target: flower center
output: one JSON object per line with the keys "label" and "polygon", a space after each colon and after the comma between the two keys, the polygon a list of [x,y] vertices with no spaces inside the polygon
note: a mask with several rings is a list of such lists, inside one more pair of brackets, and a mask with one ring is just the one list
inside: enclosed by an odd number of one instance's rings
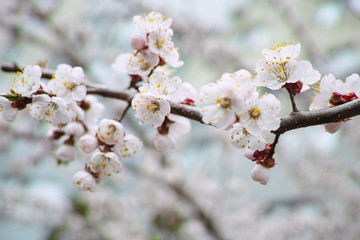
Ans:
{"label": "flower center", "polygon": [[216,100],[216,103],[220,105],[220,107],[221,107],[227,110],[230,110],[231,104],[231,103],[230,99],[229,99],[225,97],[226,98],[220,98]]}
{"label": "flower center", "polygon": [[165,42],[164,38],[163,40],[156,40],[155,45],[157,49],[161,50]]}
{"label": "flower center", "polygon": [[77,85],[75,83],[69,82],[64,82],[64,84],[63,82],[64,86],[68,89],[66,90],[73,91],[75,90]]}
{"label": "flower center", "polygon": [[278,67],[275,67],[274,72],[277,77],[277,81],[280,83],[287,81],[291,76],[289,76],[288,71],[288,66],[286,66],[288,62],[289,61],[287,61],[279,63]]}
{"label": "flower center", "polygon": [[108,128],[108,131],[105,133],[108,135],[110,135],[116,131],[116,126],[112,124],[110,124]]}
{"label": "flower center", "polygon": [[258,108],[254,108],[249,111],[250,116],[252,119],[256,119],[259,118],[260,114],[260,109]]}
{"label": "flower center", "polygon": [[58,105],[55,105],[57,104],[51,102],[48,106],[44,111],[44,114],[48,116],[52,116],[54,112],[58,110],[59,109]]}
{"label": "flower center", "polygon": [[146,106],[146,108],[147,110],[152,112],[154,113],[160,109],[160,104],[158,102],[154,102],[154,101],[152,102]]}
{"label": "flower center", "polygon": [[149,70],[150,64],[147,62],[143,62],[141,65],[141,70],[146,71],[148,68]]}

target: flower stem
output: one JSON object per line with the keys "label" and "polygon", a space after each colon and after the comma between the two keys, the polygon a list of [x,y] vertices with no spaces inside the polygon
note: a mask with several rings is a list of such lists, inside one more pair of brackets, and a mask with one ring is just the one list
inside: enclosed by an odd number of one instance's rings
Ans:
{"label": "flower stem", "polygon": [[279,138],[281,134],[279,133],[277,133],[273,142],[271,145],[271,148],[269,154],[269,158],[272,158],[275,152],[275,148],[278,142]]}
{"label": "flower stem", "polygon": [[131,106],[131,103],[129,102],[127,102],[127,106],[122,112],[118,121],[121,122],[125,116],[126,114],[126,113]]}
{"label": "flower stem", "polygon": [[289,94],[292,106],[293,112],[293,113],[298,112],[299,112],[298,107],[297,109],[296,103],[294,98],[295,96],[291,91],[289,88],[286,88]]}

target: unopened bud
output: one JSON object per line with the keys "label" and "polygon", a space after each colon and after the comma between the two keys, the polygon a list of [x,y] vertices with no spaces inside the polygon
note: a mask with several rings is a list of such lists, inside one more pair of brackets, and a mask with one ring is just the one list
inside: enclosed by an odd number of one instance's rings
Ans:
{"label": "unopened bud", "polygon": [[249,149],[247,149],[245,150],[243,155],[250,160],[255,160],[256,158],[254,156],[254,152],[256,151]]}
{"label": "unopened bud", "polygon": [[330,123],[324,124],[325,130],[328,132],[332,134],[338,131],[342,124],[342,122],[333,122],[335,123]]}
{"label": "unopened bud", "polygon": [[90,153],[95,150],[98,146],[98,141],[96,137],[89,135],[83,135],[79,140],[79,145],[82,151],[86,153]]}
{"label": "unopened bud", "polygon": [[251,176],[253,180],[259,182],[264,185],[266,185],[268,182],[270,178],[270,169],[268,168],[266,168],[259,164],[258,164],[252,169],[251,174]]}
{"label": "unopened bud", "polygon": [[73,177],[73,183],[79,185],[79,191],[94,191],[96,184],[95,178],[89,173],[84,171],[78,171]]}
{"label": "unopened bud", "polygon": [[138,34],[135,34],[131,36],[131,41],[130,39],[131,46],[133,49],[138,50],[142,50],[145,46],[146,41],[143,36],[142,36]]}

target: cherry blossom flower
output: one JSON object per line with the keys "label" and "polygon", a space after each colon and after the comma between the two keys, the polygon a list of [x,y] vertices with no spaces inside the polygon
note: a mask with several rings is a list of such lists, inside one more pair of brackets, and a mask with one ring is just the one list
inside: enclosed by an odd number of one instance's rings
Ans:
{"label": "cherry blossom flower", "polygon": [[7,99],[7,98],[0,96],[0,111],[2,114],[3,119],[8,122],[13,122],[15,119],[17,115],[18,109],[14,107],[13,106],[12,102]]}
{"label": "cherry blossom flower", "polygon": [[267,168],[259,164],[258,164],[252,169],[251,173],[251,176],[253,180],[258,182],[262,184],[262,185],[266,185],[268,182],[270,178],[271,173],[269,168]]}
{"label": "cherry blossom flower", "polygon": [[47,86],[49,90],[55,94],[59,97],[61,97],[68,103],[72,101],[79,101],[83,100],[86,96],[86,87],[83,85],[85,81],[84,78],[84,73],[82,67],[76,67],[72,68],[71,66],[64,64],[60,64],[57,68],[54,79],[50,80]]}
{"label": "cherry blossom flower", "polygon": [[226,129],[234,123],[236,119],[236,115],[241,115],[244,111],[244,101],[241,95],[236,87],[232,82],[228,81],[219,81],[216,83],[210,83],[206,85],[201,88],[199,93],[200,97],[200,103],[203,105],[201,109],[201,113],[203,114],[202,120],[204,123],[211,124],[217,127],[222,129]]}
{"label": "cherry blossom flower", "polygon": [[232,83],[239,93],[244,99],[249,97],[256,91],[256,87],[252,76],[248,71],[244,69],[241,69],[233,73],[224,73],[221,77],[220,81],[224,82],[228,82]]}
{"label": "cherry blossom flower", "polygon": [[114,152],[119,156],[126,158],[132,157],[135,153],[143,147],[143,143],[142,140],[132,135],[128,134],[124,137],[124,140],[122,144],[116,144],[114,147]]}
{"label": "cherry blossom flower", "polygon": [[[360,93],[360,79],[358,75],[354,74],[346,78],[345,84],[342,80],[337,80],[334,75],[328,74],[321,79],[320,86],[318,90],[318,94],[314,98],[312,102],[309,107],[310,110],[320,110],[325,109],[346,103],[357,99]],[[331,133],[335,133],[341,126],[342,122],[332,123],[324,124],[325,130]]]}
{"label": "cherry blossom flower", "polygon": [[187,101],[191,101],[194,102],[197,94],[195,89],[190,83],[186,82],[180,85],[178,90],[178,94],[180,97],[179,102],[186,104]]}
{"label": "cherry blossom flower", "polygon": [[130,56],[128,63],[128,65],[126,69],[129,74],[136,74],[147,78],[147,77],[150,73],[159,63],[159,56],[153,53],[148,50],[141,50],[141,51]]}
{"label": "cherry blossom flower", "polygon": [[181,91],[178,91],[181,85],[181,80],[178,76],[172,77],[168,77],[165,73],[160,71],[155,71],[148,79],[148,81],[143,84],[139,89],[139,91],[143,93],[146,92],[151,92],[158,96],[158,97],[162,97],[166,99],[166,100],[170,100],[174,102],[180,102],[183,96]]}
{"label": "cherry blossom flower", "polygon": [[132,106],[135,112],[135,117],[140,120],[140,124],[144,124],[151,121],[153,127],[157,127],[161,125],[165,118],[166,115],[167,117],[170,113],[170,105],[167,100],[160,96],[156,96],[156,93],[150,92],[149,91],[143,93],[141,92],[135,95],[132,101]]}
{"label": "cherry blossom flower", "polygon": [[84,121],[85,114],[83,109],[76,103],[78,102],[72,101],[67,103],[67,107],[70,114],[70,121],[74,122],[77,121]]}
{"label": "cherry blossom flower", "polygon": [[104,119],[99,122],[98,127],[97,135],[99,139],[103,142],[108,145],[112,145],[117,144],[117,143],[122,144],[124,136],[124,132],[123,127],[121,123],[117,121],[108,119]]}
{"label": "cherry blossom flower", "polygon": [[105,153],[101,152],[98,152],[94,153],[89,162],[89,166],[91,170],[95,173],[100,173],[100,176],[106,176],[104,177],[110,176],[114,173],[119,173],[121,170],[122,166],[118,156],[113,152],[107,152]]}
{"label": "cherry blossom flower", "polygon": [[157,151],[165,151],[166,149],[170,149],[175,148],[177,144],[180,137],[188,133],[191,129],[191,125],[189,120],[183,117],[171,114],[167,117],[167,119],[159,129],[158,133],[154,134],[152,138],[152,141],[153,145]]}
{"label": "cherry blossom flower", "polygon": [[85,135],[83,135],[79,140],[79,146],[82,151],[86,153],[90,153],[95,150],[98,146],[98,142],[97,138],[91,135],[87,134]]}
{"label": "cherry blossom flower", "polygon": [[255,93],[249,98],[245,100],[245,106],[246,112],[240,115],[240,121],[247,130],[249,132],[253,135],[259,136],[263,134],[263,130],[264,131],[276,130],[280,125],[280,120],[279,116],[281,103],[274,95],[270,94],[265,94],[259,98],[257,92],[253,92]]}
{"label": "cherry blossom flower", "polygon": [[153,11],[148,14],[143,16],[134,16],[133,18],[133,22],[136,27],[143,32],[148,33],[152,32],[153,31],[165,29],[169,28],[172,22],[172,19],[164,16],[157,12]]}
{"label": "cherry blossom flower", "polygon": [[89,173],[84,171],[78,171],[78,172],[74,174],[73,179],[72,179],[74,184],[79,185],[79,191],[94,191],[94,190],[96,186],[96,181],[94,177]]}
{"label": "cherry blossom flower", "polygon": [[174,44],[171,40],[173,35],[173,30],[169,28],[169,29],[154,31],[149,34],[148,39],[149,50],[154,53],[159,55],[166,63],[173,67],[179,67],[183,65],[183,62],[179,60],[180,56]]}
{"label": "cherry blossom flower", "polygon": [[357,97],[360,97],[360,79],[359,75],[354,73],[350,76],[346,78],[345,87],[346,88],[348,92],[347,93],[347,94],[351,93],[349,91],[351,91],[355,93]]}
{"label": "cherry blossom flower", "polygon": [[257,136],[252,134],[244,127],[242,123],[236,122],[238,123],[233,124],[232,128],[229,130],[230,134],[230,141],[232,145],[236,148],[245,148],[253,150],[262,150],[264,149],[267,142],[268,136],[271,133],[268,131],[264,131],[263,135],[261,135]]}
{"label": "cherry blossom flower", "polygon": [[334,75],[330,74],[324,76],[321,80],[320,84],[320,88],[318,90],[318,94],[314,98],[312,102],[309,107],[310,110],[320,110],[339,105],[353,100],[357,98],[359,93],[360,85],[360,80],[358,75],[354,74],[348,77],[345,83],[341,80],[337,80]]}
{"label": "cherry blossom flower", "polygon": [[30,112],[34,118],[40,120],[44,119],[46,122],[50,123],[55,126],[57,126],[60,124],[64,124],[70,122],[70,114],[67,106],[65,102],[62,98],[58,97],[50,97],[45,94],[33,96],[33,101],[30,108]]}
{"label": "cherry blossom flower", "polygon": [[20,95],[24,97],[31,97],[31,95],[37,91],[40,87],[40,80],[42,73],[42,72],[41,68],[37,65],[33,66],[28,66],[22,71],[24,72],[18,72],[16,76],[14,78],[14,84],[12,87],[12,89],[15,93]]}
{"label": "cherry blossom flower", "polygon": [[279,89],[287,83],[294,83],[301,81],[305,87],[305,89],[308,89],[307,85],[311,85],[315,84],[319,80],[321,76],[319,72],[313,69],[311,63],[308,61],[295,59],[299,56],[301,47],[300,44],[293,45],[285,43],[281,44],[277,44],[274,48],[268,49],[264,49],[263,52],[264,58],[260,60],[256,63],[255,69],[257,74],[255,81],[257,86],[265,86],[273,90]]}
{"label": "cherry blossom flower", "polygon": [[128,73],[128,71],[127,69],[130,59],[133,55],[132,53],[122,53],[124,54],[120,54],[117,56],[115,61],[111,66],[116,72],[121,73]]}

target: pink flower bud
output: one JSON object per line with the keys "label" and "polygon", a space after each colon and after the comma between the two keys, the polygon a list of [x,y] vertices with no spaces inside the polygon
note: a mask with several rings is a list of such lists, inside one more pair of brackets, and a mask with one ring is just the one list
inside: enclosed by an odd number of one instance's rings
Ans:
{"label": "pink flower bud", "polygon": [[83,171],[78,171],[73,177],[73,183],[79,185],[79,191],[94,191],[96,184],[96,182],[93,176],[87,172]]}
{"label": "pink flower bud", "polygon": [[95,150],[98,146],[98,142],[97,138],[91,135],[83,135],[79,140],[79,145],[82,151],[86,153],[90,153]]}
{"label": "pink flower bud", "polygon": [[340,126],[341,128],[342,122],[333,122],[335,123],[330,123],[324,124],[325,130],[330,133],[332,134],[339,130]]}
{"label": "pink flower bud", "polygon": [[268,168],[266,168],[261,165],[257,164],[252,170],[251,172],[251,176],[253,180],[259,182],[264,185],[266,185],[269,180],[270,176],[270,169]]}
{"label": "pink flower bud", "polygon": [[254,152],[256,151],[249,149],[247,149],[245,150],[243,155],[250,160],[255,160],[256,158],[254,156]]}
{"label": "pink flower bud", "polygon": [[98,127],[97,135],[100,140],[106,144],[111,145],[117,144],[117,143],[121,144],[123,141],[124,136],[124,132],[123,127],[121,123],[117,121],[108,119],[104,119],[99,122]]}
{"label": "pink flower bud", "polygon": [[135,34],[131,36],[131,41],[130,39],[131,46],[133,49],[138,50],[142,50],[145,46],[146,41],[143,36],[142,36],[138,34]]}

